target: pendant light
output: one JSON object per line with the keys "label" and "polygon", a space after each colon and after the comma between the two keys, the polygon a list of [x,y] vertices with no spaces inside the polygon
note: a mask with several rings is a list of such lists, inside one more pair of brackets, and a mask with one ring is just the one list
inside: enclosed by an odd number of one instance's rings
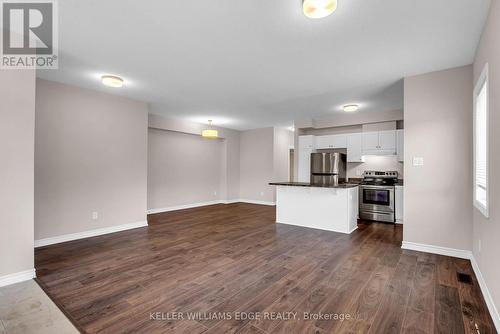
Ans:
{"label": "pendant light", "polygon": [[203,130],[202,132],[202,136],[203,138],[212,139],[217,139],[218,137],[218,131],[212,128],[212,120],[208,120],[209,127],[208,128]]}

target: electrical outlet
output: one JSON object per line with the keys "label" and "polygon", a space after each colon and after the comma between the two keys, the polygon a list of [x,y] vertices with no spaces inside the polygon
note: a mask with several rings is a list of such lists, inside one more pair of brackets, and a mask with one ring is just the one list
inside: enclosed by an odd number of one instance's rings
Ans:
{"label": "electrical outlet", "polygon": [[424,158],[422,157],[413,157],[413,166],[424,166]]}
{"label": "electrical outlet", "polygon": [[263,197],[264,196],[264,192],[260,192],[260,196]]}
{"label": "electrical outlet", "polygon": [[97,220],[99,215],[98,212],[92,212],[92,218],[93,220]]}
{"label": "electrical outlet", "polygon": [[217,191],[214,191],[214,196],[217,196]]}

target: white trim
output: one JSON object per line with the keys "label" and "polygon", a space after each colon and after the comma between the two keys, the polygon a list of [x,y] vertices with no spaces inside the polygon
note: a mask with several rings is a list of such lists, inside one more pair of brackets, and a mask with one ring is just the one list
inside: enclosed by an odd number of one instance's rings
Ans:
{"label": "white trim", "polygon": [[232,199],[230,200],[220,200],[194,203],[161,208],[147,210],[147,214],[154,214],[173,211],[181,210],[200,207],[219,204],[224,204],[245,203],[262,205],[275,206],[276,204],[275,202],[244,199]]}
{"label": "white trim", "polygon": [[[473,205],[487,218],[489,218],[490,194],[489,178],[490,174],[489,137],[489,127],[490,113],[489,98],[490,94],[489,87],[489,65],[486,63],[475,85],[473,93]],[[484,85],[485,85],[487,98],[486,103],[486,160],[487,158],[486,167],[486,206],[476,200],[476,192],[477,188],[476,177],[476,121],[477,115],[476,104],[477,97]]]}
{"label": "white trim", "polygon": [[35,269],[32,269],[28,270],[11,274],[0,277],[0,287],[2,287],[21,282],[26,281],[32,279],[36,277],[36,273]]}
{"label": "white trim", "polygon": [[500,332],[500,316],[498,311],[494,303],[493,298],[487,286],[478,264],[473,255],[470,260],[471,260],[472,267],[479,284],[482,293],[493,321],[496,328],[497,332]]}
{"label": "white trim", "polygon": [[318,230],[331,232],[345,234],[350,234],[354,232],[354,231],[358,229],[358,228],[357,224],[356,227],[352,229],[347,232],[335,229],[326,229],[313,227],[300,225],[284,222],[280,221],[276,221],[277,224],[282,224],[287,225],[300,227],[305,228]]}
{"label": "white trim", "polygon": [[425,244],[411,242],[403,241],[401,248],[403,249],[423,252],[441,255],[459,258],[466,259],[472,259],[472,252],[468,250],[463,250],[444,247]]}
{"label": "white trim", "polygon": [[256,204],[260,205],[275,206],[277,202],[267,201],[253,200],[249,199],[240,199],[237,201],[243,203]]}
{"label": "white trim", "polygon": [[225,201],[217,200],[213,201],[211,201],[194,203],[181,205],[167,207],[147,210],[147,214],[154,214],[158,213],[174,211],[186,209],[199,207],[212,205],[219,204],[225,204]]}
{"label": "white trim", "polygon": [[120,225],[97,229],[81,232],[63,235],[37,240],[35,240],[35,248],[70,241],[92,237],[112,233],[118,232],[131,229],[139,228],[148,226],[147,220],[133,223]]}

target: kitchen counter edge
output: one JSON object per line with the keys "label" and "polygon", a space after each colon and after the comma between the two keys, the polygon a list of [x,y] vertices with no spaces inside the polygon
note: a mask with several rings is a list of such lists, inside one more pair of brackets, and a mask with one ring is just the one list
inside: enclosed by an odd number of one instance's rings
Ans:
{"label": "kitchen counter edge", "polygon": [[359,186],[359,184],[353,183],[341,183],[337,185],[320,185],[308,183],[298,182],[272,182],[268,185],[285,186],[307,187],[328,188],[332,188],[343,189],[354,188]]}

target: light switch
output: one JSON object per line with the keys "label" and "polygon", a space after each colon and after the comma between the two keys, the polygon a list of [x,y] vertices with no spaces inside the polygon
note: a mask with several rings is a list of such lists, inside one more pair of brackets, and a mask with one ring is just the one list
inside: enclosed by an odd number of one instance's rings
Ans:
{"label": "light switch", "polygon": [[424,158],[422,157],[413,157],[413,166],[423,166],[424,164]]}

